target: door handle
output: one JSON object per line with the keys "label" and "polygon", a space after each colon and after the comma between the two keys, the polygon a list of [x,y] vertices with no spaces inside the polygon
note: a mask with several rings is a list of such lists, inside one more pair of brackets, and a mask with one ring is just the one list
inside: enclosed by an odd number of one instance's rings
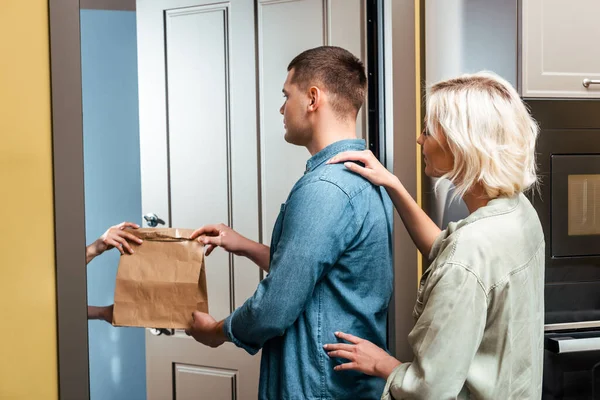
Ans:
{"label": "door handle", "polygon": [[600,84],[600,80],[593,80],[585,78],[584,80],[583,78],[582,85],[586,88],[590,88],[588,87],[592,84]]}
{"label": "door handle", "polygon": [[592,351],[600,351],[600,337],[588,337],[584,338],[564,337],[558,338],[545,338],[545,349],[557,354]]}
{"label": "door handle", "polygon": [[158,336],[163,335],[170,336],[174,335],[175,332],[174,329],[156,328],[149,328],[150,333],[155,336]]}
{"label": "door handle", "polygon": [[161,225],[165,225],[165,221],[160,218],[155,214],[154,213],[150,213],[143,216],[144,219],[147,223],[149,227],[155,227],[160,224]]}

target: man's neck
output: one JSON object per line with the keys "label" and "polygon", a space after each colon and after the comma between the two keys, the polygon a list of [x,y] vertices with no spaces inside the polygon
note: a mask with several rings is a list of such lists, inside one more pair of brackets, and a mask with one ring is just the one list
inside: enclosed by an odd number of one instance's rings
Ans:
{"label": "man's neck", "polygon": [[313,140],[305,146],[310,153],[313,156],[328,146],[341,140],[356,139],[356,128],[355,124],[347,124],[349,125],[339,126],[317,130],[313,134]]}

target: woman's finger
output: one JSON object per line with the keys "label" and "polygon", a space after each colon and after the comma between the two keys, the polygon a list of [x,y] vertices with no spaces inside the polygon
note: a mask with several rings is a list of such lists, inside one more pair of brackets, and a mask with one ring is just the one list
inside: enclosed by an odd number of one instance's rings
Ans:
{"label": "woman's finger", "polygon": [[352,370],[360,371],[360,369],[358,363],[354,362],[349,362],[347,363],[346,363],[338,365],[335,367],[334,368],[335,371]]}
{"label": "woman's finger", "polygon": [[124,250],[128,250],[126,251],[132,254],[134,253],[128,242],[123,238],[119,236],[117,236],[113,239],[116,241],[121,244],[120,250],[121,249],[123,255],[124,253],[123,249]]}
{"label": "woman's finger", "polygon": [[331,164],[343,162],[348,161],[360,161],[366,164],[370,158],[372,153],[368,151],[349,151],[343,152],[338,154],[327,161],[327,164]]}
{"label": "woman's finger", "polygon": [[368,179],[368,178],[372,172],[373,171],[369,169],[352,162],[347,162],[343,165],[351,171],[356,173]]}
{"label": "woman's finger", "polygon": [[123,229],[128,227],[136,229],[140,228],[139,227],[139,225],[131,222],[124,222],[119,225],[120,229]]}
{"label": "woman's finger", "polygon": [[108,238],[106,242],[109,245],[118,249],[118,250],[123,256],[124,252],[123,249],[121,247],[119,242],[112,238]]}
{"label": "woman's finger", "polygon": [[356,361],[356,355],[355,353],[343,350],[335,350],[337,351],[332,351],[327,353],[329,357],[336,358],[340,358],[345,359],[351,361]]}
{"label": "woman's finger", "polygon": [[334,343],[332,344],[326,344],[323,346],[325,350],[330,351],[338,350],[353,351],[355,347],[356,346],[352,344],[340,343]]}
{"label": "woman's finger", "polygon": [[342,332],[335,332],[335,336],[343,340],[345,340],[351,343],[356,344],[360,343],[363,339],[360,338],[353,335]]}
{"label": "woman's finger", "polygon": [[117,234],[120,236],[125,238],[126,240],[140,244],[143,242],[142,239],[141,239],[129,232],[125,231],[119,231]]}

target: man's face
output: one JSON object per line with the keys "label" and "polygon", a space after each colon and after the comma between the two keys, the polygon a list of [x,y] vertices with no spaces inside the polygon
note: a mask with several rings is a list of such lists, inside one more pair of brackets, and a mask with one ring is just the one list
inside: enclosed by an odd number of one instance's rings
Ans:
{"label": "man's face", "polygon": [[279,111],[283,116],[283,120],[285,132],[285,140],[289,143],[301,146],[306,146],[310,141],[312,137],[312,131],[308,116],[308,108],[310,101],[307,91],[302,91],[295,83],[291,83],[293,78],[294,70],[292,69],[288,74],[283,87],[284,102]]}

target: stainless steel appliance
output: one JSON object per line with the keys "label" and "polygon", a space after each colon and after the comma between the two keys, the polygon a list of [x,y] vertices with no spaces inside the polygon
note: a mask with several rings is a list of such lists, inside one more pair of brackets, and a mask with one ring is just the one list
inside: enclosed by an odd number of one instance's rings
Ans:
{"label": "stainless steel appliance", "polygon": [[543,226],[546,242],[545,328],[544,399],[600,399],[600,100],[526,100],[535,119],[540,123],[541,131],[537,150],[541,181],[541,191],[531,195],[534,206],[538,212]]}

